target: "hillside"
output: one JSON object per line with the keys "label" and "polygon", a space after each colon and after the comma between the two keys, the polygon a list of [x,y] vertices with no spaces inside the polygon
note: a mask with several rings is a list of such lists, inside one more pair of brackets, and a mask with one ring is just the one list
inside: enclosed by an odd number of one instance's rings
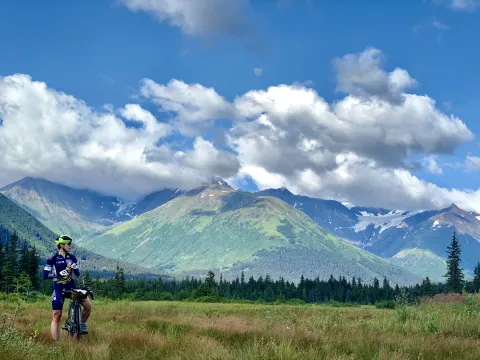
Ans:
{"label": "hillside", "polygon": [[[0,233],[6,235],[15,231],[21,240],[25,239],[30,246],[35,246],[41,258],[41,263],[44,264],[47,258],[57,250],[54,244],[54,239],[58,236],[45,226],[33,216],[0,193]],[[115,270],[117,265],[124,268],[127,276],[144,274],[147,276],[162,274],[151,269],[147,269],[121,261],[111,259],[85,249],[79,246],[75,241],[72,251],[79,260],[81,268],[85,270],[88,269],[92,275],[111,275]]]}
{"label": "hillside", "polygon": [[421,274],[426,277],[428,276],[432,281],[442,282],[445,281],[444,274],[446,274],[447,269],[446,260],[428,250],[420,249],[404,249],[390,258],[390,261],[395,264],[411,270],[414,273]]}
{"label": "hillside", "polygon": [[102,253],[108,250],[110,256],[143,266],[166,270],[175,275],[204,274],[208,270],[222,273],[225,278],[238,276],[243,269],[246,276],[264,276],[268,273],[273,279],[282,276],[287,280],[298,281],[301,276],[327,278],[332,274],[336,277],[342,275],[348,278],[359,277],[366,281],[372,281],[375,276],[380,279],[385,276],[393,282],[410,283],[421,279],[407,271],[331,235],[311,221],[306,215],[277,198],[236,191],[224,183],[213,183],[189,191],[159,207],[92,238],[81,239],[81,245],[95,252]]}
{"label": "hillside", "polygon": [[424,211],[423,210],[411,211],[393,210],[364,207],[354,207],[348,208],[341,203],[333,200],[326,200],[291,194],[286,188],[280,189],[268,189],[255,194],[274,196],[286,202],[305,213],[315,222],[336,236],[340,237],[361,248],[406,268],[424,277],[428,276],[433,279],[441,279],[445,272],[444,263],[447,247],[451,240],[454,231],[456,231],[462,248],[462,265],[465,269],[467,274],[471,274],[476,264],[480,259],[480,216],[472,212],[464,211],[454,204],[444,209]]}
{"label": "hillside", "polygon": [[128,220],[137,215],[163,204],[181,193],[177,190],[166,189],[155,192],[135,202],[127,202],[112,196],[108,196],[89,190],[73,188],[46,180],[37,178],[26,177],[16,182],[3,187],[0,192],[21,206],[55,233],[67,233],[79,237],[103,230],[112,225]]}

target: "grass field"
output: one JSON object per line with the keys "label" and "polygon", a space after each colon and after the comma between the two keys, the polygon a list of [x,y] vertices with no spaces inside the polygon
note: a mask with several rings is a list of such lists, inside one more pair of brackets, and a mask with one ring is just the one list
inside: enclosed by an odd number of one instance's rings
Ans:
{"label": "grass field", "polygon": [[149,359],[369,359],[480,359],[480,296],[468,296],[464,302],[423,303],[417,306],[399,307],[393,310],[370,307],[336,307],[325,305],[282,305],[218,304],[183,302],[115,302],[99,299],[94,301],[94,311],[89,324],[90,334],[83,337],[81,341],[72,341],[62,330],[60,344],[55,346],[51,343],[49,329],[51,312],[49,299],[45,297],[34,303],[20,303],[13,298],[0,297],[0,359],[7,359]]}

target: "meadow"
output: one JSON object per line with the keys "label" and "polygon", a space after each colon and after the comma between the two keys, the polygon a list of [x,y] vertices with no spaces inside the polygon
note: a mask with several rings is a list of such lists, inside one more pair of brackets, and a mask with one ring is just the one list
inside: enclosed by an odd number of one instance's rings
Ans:
{"label": "meadow", "polygon": [[68,338],[65,331],[61,331],[61,342],[57,345],[52,344],[49,331],[51,314],[49,297],[43,296],[33,302],[22,301],[14,295],[0,294],[0,359],[116,359],[339,359],[390,359],[480,359],[480,295],[443,297],[439,300],[421,302],[414,305],[397,304],[396,309],[380,309],[373,306],[307,305],[179,302],[170,301],[138,302],[95,299],[93,315],[88,323],[90,333],[78,341]]}

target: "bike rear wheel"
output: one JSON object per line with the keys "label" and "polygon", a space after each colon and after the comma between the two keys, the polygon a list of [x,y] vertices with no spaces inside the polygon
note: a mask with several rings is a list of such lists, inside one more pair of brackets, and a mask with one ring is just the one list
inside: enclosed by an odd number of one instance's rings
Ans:
{"label": "bike rear wheel", "polygon": [[81,322],[82,312],[80,304],[76,302],[70,307],[69,316],[69,333],[70,335],[79,339],[81,335]]}

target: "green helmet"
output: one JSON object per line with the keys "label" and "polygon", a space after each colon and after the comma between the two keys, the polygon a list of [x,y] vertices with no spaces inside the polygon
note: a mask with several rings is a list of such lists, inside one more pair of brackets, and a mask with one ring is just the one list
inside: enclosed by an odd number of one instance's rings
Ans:
{"label": "green helmet", "polygon": [[66,235],[60,235],[55,241],[55,245],[58,246],[60,244],[66,244],[73,241],[73,240],[70,236]]}

